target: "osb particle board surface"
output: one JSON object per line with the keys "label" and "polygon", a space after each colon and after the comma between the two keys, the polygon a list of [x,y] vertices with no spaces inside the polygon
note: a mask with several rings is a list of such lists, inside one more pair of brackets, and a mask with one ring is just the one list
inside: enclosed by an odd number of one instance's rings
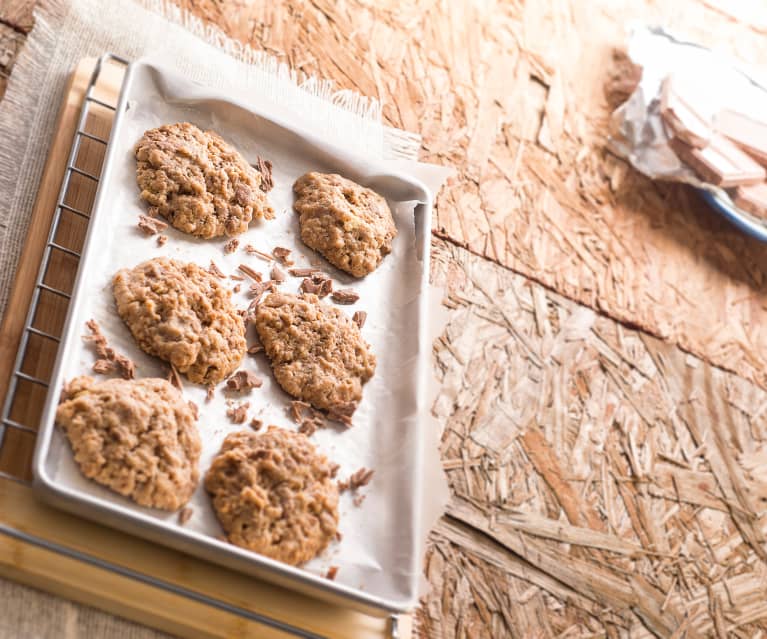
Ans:
{"label": "osb particle board surface", "polygon": [[442,386],[434,407],[443,424],[442,457],[453,495],[447,513],[431,535],[425,570],[433,588],[418,615],[423,636],[620,637],[757,637],[767,630],[766,498],[767,494],[767,393],[755,384],[711,366],[668,343],[626,327],[451,244],[435,240],[434,281],[446,287],[450,318],[445,332],[434,348]]}
{"label": "osb particle board surface", "polygon": [[767,15],[761,2],[614,0],[539,0],[525,3],[507,0],[426,0],[418,2],[323,0],[246,5],[208,0],[180,0],[180,4],[224,28],[230,35],[285,58],[298,68],[333,79],[341,86],[379,97],[385,104],[384,115],[391,124],[423,133],[423,159],[454,165],[460,173],[438,197],[434,225],[437,234],[537,280],[564,295],[672,341],[718,365],[767,385],[767,295],[763,290],[767,265],[767,249],[719,220],[688,188],[653,185],[604,152],[609,105],[603,91],[613,69],[612,50],[625,43],[625,27],[633,20],[660,24],[732,53],[747,62],[767,66]]}

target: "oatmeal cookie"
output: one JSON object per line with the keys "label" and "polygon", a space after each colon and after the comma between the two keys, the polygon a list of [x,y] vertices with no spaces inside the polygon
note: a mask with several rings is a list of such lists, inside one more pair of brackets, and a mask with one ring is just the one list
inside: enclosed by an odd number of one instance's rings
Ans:
{"label": "oatmeal cookie", "polygon": [[292,396],[308,402],[317,409],[326,410],[333,418],[350,417],[362,397],[362,386],[374,375],[376,360],[361,335],[359,327],[340,310],[322,303],[315,295],[307,294],[300,296],[277,292],[267,296],[257,307],[255,324],[260,340],[269,359],[276,379],[282,388]]}
{"label": "oatmeal cookie", "polygon": [[339,175],[311,172],[302,176],[295,182],[293,189],[297,197],[294,206],[299,218],[302,240],[308,246],[318,251],[333,265],[357,277],[363,277],[377,268],[384,256],[391,252],[393,239],[397,232],[388,204],[382,196]]}
{"label": "oatmeal cookie", "polygon": [[338,488],[332,477],[334,468],[324,455],[320,454],[304,435],[270,426],[266,432],[239,431],[228,435],[205,476],[205,488],[211,495],[217,516],[231,543],[292,565],[298,565],[310,560],[322,551],[335,536],[338,524]]}
{"label": "oatmeal cookie", "polygon": [[194,409],[168,381],[156,378],[134,380],[114,379],[98,382],[87,376],[74,378],[66,387],[62,401],[56,411],[56,422],[64,432],[72,447],[75,459],[83,475],[144,506],[176,511],[190,499],[199,479],[198,462],[201,450]]}
{"label": "oatmeal cookie", "polygon": [[192,382],[209,385],[218,383],[235,371],[246,351],[245,324],[231,302],[231,292],[211,273],[193,263],[186,263],[163,257],[149,260],[133,268],[120,270],[113,279],[113,290],[118,312],[143,350],[172,364]]}
{"label": "oatmeal cookie", "polygon": [[262,173],[249,165],[241,155],[215,132],[209,131],[204,132],[194,125],[186,122],[162,126],[146,131],[135,147],[135,155],[137,162],[137,183],[141,190],[140,197],[148,203],[150,212],[162,215],[178,230],[203,238],[237,235],[246,231],[251,219],[273,219],[274,213],[265,196]]}

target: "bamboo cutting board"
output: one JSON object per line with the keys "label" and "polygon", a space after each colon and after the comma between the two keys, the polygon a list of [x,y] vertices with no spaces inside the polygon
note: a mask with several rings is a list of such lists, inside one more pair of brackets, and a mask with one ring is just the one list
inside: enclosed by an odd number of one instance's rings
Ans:
{"label": "bamboo cutting board", "polygon": [[[281,588],[56,510],[38,501],[29,485],[36,430],[46,389],[27,380],[20,380],[12,401],[10,419],[26,428],[6,428],[0,450],[0,574],[184,637],[289,637],[290,633],[257,620],[264,616],[321,636],[372,639],[391,636],[391,619],[373,617]],[[5,397],[47,239],[85,91],[97,62],[91,58],[80,62],[71,77],[31,217],[29,230],[0,334],[0,396]],[[75,212],[89,212],[97,184],[84,174],[74,174],[68,188],[60,221],[43,283],[52,290],[71,291],[76,273],[77,259],[72,253],[81,248],[88,220]],[[39,333],[30,336],[21,370],[32,378],[49,379],[57,351],[57,342],[49,337],[60,334],[67,309],[67,299],[43,289],[32,325]],[[116,104],[125,67],[107,64],[99,77],[94,97],[109,104]],[[86,173],[99,175],[105,145],[84,137],[74,165]],[[84,130],[99,138],[108,138],[113,112],[93,104]],[[410,616],[398,617],[398,638],[411,637]],[[199,598],[216,599],[215,607]]]}

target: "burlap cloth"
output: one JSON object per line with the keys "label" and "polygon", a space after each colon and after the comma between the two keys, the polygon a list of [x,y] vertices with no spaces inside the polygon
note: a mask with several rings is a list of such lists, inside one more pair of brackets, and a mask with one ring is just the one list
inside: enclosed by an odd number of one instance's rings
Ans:
{"label": "burlap cloth", "polygon": [[[387,157],[414,158],[420,145],[419,137],[381,126],[380,104],[349,91],[336,91],[330,83],[313,78],[299,77],[267,56],[243,46],[162,0],[145,0],[142,5],[128,0],[110,0],[108,4],[97,0],[43,0],[35,12],[35,25],[15,66],[4,98],[0,102],[0,318],[4,313],[28,225],[30,213],[46,159],[68,75],[78,60],[109,51],[131,59],[146,55],[155,56],[194,79],[222,88],[234,83],[280,100],[302,115],[318,133],[342,143],[350,139]],[[168,636],[88,608],[0,579],[0,639],[143,638]]]}

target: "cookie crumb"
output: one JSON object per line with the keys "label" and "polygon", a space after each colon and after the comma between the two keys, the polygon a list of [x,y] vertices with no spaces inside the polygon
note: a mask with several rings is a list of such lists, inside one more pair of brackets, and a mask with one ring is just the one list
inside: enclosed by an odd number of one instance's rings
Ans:
{"label": "cookie crumb", "polygon": [[299,400],[292,400],[288,409],[289,414],[296,424],[300,424],[303,418],[305,410],[310,410],[311,408],[310,404],[306,402]]}
{"label": "cookie crumb", "polygon": [[206,393],[206,402],[210,401],[214,398],[215,386],[211,384],[207,386]]}
{"label": "cookie crumb", "polygon": [[250,421],[249,425],[253,430],[257,431],[261,429],[263,425],[263,421],[260,419],[254,417]]}
{"label": "cookie crumb", "polygon": [[352,319],[357,325],[361,329],[364,325],[368,314],[364,311],[356,311],[353,315]]}
{"label": "cookie crumb", "polygon": [[221,270],[215,263],[215,262],[211,260],[208,270],[208,272],[215,276],[219,278],[224,278],[225,274]]}
{"label": "cookie crumb", "polygon": [[343,537],[343,534],[339,531],[337,531],[336,534],[336,539],[338,542],[342,541]]}
{"label": "cookie crumb", "polygon": [[254,355],[264,350],[263,345],[259,343],[257,343],[249,347],[247,351],[249,355]]}
{"label": "cookie crumb", "polygon": [[251,285],[249,289],[249,294],[256,299],[253,300],[258,301],[267,290],[272,291],[276,290],[272,281],[262,282],[259,281]]}
{"label": "cookie crumb", "polygon": [[261,282],[263,278],[261,274],[245,264],[241,264],[237,267],[240,270],[256,282]]}
{"label": "cookie crumb", "polygon": [[353,505],[356,507],[360,507],[364,501],[367,495],[363,494],[358,494],[360,495],[356,495],[353,499]]}
{"label": "cookie crumb", "polygon": [[261,174],[261,180],[260,189],[265,193],[269,192],[273,187],[272,164],[272,161],[262,159],[260,156],[257,156],[256,163],[251,165]]}
{"label": "cookie crumb", "polygon": [[240,285],[239,283],[235,285],[232,290],[235,294],[240,292],[241,288],[241,283]]}
{"label": "cookie crumb", "polygon": [[337,574],[340,566],[334,565],[330,566],[325,576],[327,579],[331,580],[335,580]]}
{"label": "cookie crumb", "polygon": [[304,278],[300,286],[301,292],[306,293],[313,294],[320,298],[324,298],[331,293],[333,284],[331,279],[321,273],[316,273],[310,277]]}
{"label": "cookie crumb", "polygon": [[247,254],[257,256],[267,261],[271,261],[275,258],[269,254],[255,248],[252,244],[249,244],[244,247],[244,249]]}
{"label": "cookie crumb", "polygon": [[165,235],[161,234],[160,236],[159,234],[156,241],[158,246],[160,247],[164,246],[168,239],[169,238]]}
{"label": "cookie crumb", "polygon": [[199,419],[199,409],[197,404],[193,401],[189,400],[187,403],[196,421],[197,420]]}
{"label": "cookie crumb", "polygon": [[341,304],[353,304],[359,300],[359,295],[352,289],[338,289],[333,291],[331,297],[334,302]]}
{"label": "cookie crumb", "polygon": [[224,246],[224,254],[228,255],[234,252],[238,248],[239,244],[239,238],[231,238]]}
{"label": "cookie crumb", "polygon": [[270,274],[270,278],[273,282],[282,283],[286,280],[287,276],[285,272],[276,265],[272,267]]}
{"label": "cookie crumb", "polygon": [[183,390],[183,384],[179,373],[176,367],[171,362],[170,366],[170,370],[168,376],[168,381],[175,387],[180,390]]}
{"label": "cookie crumb", "polygon": [[251,403],[246,401],[236,405],[232,405],[227,409],[226,414],[234,424],[241,424],[245,422],[247,418],[247,411]]}
{"label": "cookie crumb", "polygon": [[178,521],[179,525],[184,526],[189,520],[193,514],[193,509],[189,507],[185,507],[179,512],[178,517]]}
{"label": "cookie crumb", "polygon": [[284,247],[277,246],[272,250],[272,254],[276,260],[285,266],[291,266],[294,264],[294,260],[290,257],[292,252],[291,250]]}
{"label": "cookie crumb", "polygon": [[340,465],[337,463],[331,463],[330,472],[330,474],[331,478],[335,478],[337,474],[340,469]]}
{"label": "cookie crumb", "polygon": [[138,228],[147,236],[154,235],[168,228],[168,224],[159,219],[147,216],[143,214],[139,214],[139,220],[137,224]]}
{"label": "cookie crumb", "polygon": [[339,491],[342,492],[349,490],[355,491],[369,483],[374,473],[373,470],[362,467],[356,471],[346,480],[339,480],[338,485]]}
{"label": "cookie crumb", "polygon": [[227,381],[227,386],[230,390],[239,391],[248,390],[261,387],[264,381],[256,375],[253,371],[245,370],[239,370],[232,375]]}
{"label": "cookie crumb", "polygon": [[357,406],[357,402],[344,402],[331,406],[327,413],[329,418],[344,424],[348,426],[352,425],[351,417],[355,411]]}

